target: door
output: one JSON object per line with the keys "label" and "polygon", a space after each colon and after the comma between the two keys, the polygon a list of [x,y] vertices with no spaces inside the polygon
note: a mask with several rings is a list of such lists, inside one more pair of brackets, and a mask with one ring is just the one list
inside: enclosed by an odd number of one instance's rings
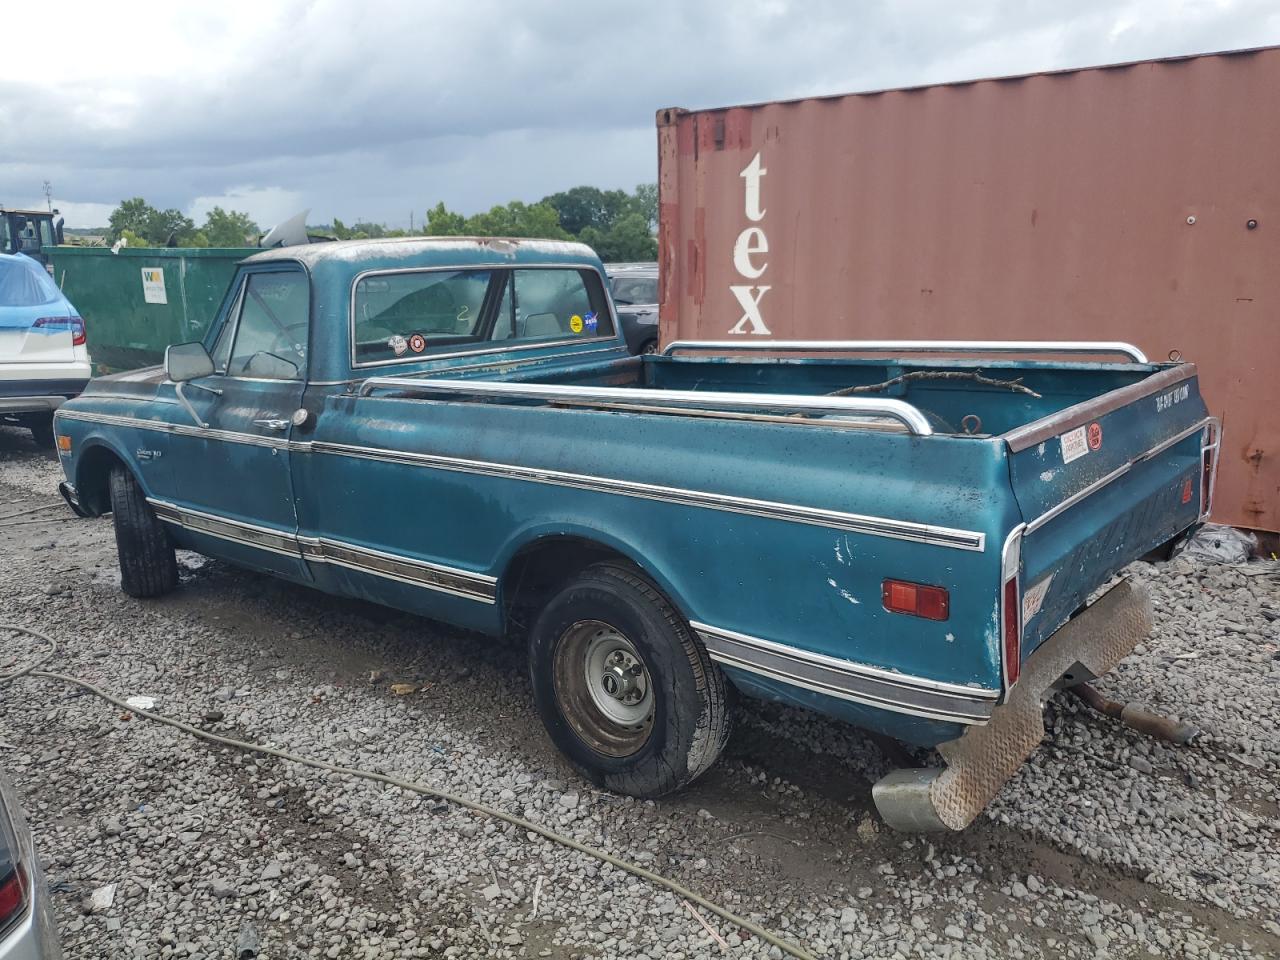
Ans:
{"label": "door", "polygon": [[[216,374],[181,385],[200,422],[178,419],[170,444],[171,506],[178,515],[164,518],[182,527],[183,537],[202,552],[298,579],[310,579],[299,553],[289,449],[293,413],[299,408],[305,384],[309,318],[309,280],[301,268],[276,268],[243,272],[239,292],[223,318],[213,350]],[[181,418],[185,411],[179,404],[173,416]]]}

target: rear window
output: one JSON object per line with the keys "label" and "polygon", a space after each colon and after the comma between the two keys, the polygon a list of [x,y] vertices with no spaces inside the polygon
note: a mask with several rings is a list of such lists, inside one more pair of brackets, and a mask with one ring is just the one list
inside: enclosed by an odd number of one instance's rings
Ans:
{"label": "rear window", "polygon": [[37,262],[25,256],[0,258],[0,306],[15,307],[39,306],[58,302],[61,298],[60,292],[43,267]]}
{"label": "rear window", "polygon": [[620,305],[643,304],[655,304],[658,299],[658,283],[657,278],[644,277],[630,277],[620,276],[612,279],[611,284],[612,291],[615,302]]}

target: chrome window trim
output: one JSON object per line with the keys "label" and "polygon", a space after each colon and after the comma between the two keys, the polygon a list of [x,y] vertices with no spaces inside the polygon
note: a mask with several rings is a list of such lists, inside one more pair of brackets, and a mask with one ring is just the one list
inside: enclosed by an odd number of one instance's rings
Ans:
{"label": "chrome window trim", "polygon": [[690,625],[702,640],[712,659],[723,664],[829,696],[899,713],[968,725],[983,725],[991,718],[999,691],[946,683],[894,672],[819,654],[693,621]]}
{"label": "chrome window trim", "polygon": [[661,356],[671,356],[679,350],[782,352],[943,353],[982,353],[986,354],[1047,353],[1078,355],[1122,355],[1132,362],[1144,364],[1149,362],[1144,353],[1134,345],[1118,341],[1025,341],[1003,340],[815,340],[809,341],[744,339],[731,341],[678,340],[666,345]]}
{"label": "chrome window trim", "polygon": [[561,486],[763,517],[978,552],[985,550],[985,533],[784,503],[541,468],[474,460],[430,454],[397,451],[324,441],[310,441],[304,450],[300,444],[295,447],[296,451],[342,456]]}
{"label": "chrome window trim", "polygon": [[326,563],[492,605],[496,603],[497,578],[487,575],[372,549],[337,539],[302,536],[177,505],[159,498],[147,498],[160,520],[195,532],[304,561]]}
{"label": "chrome window trim", "polygon": [[1054,438],[1067,431],[1187,380],[1196,377],[1197,369],[1194,363],[1184,363],[1159,371],[1137,382],[1063,409],[1046,417],[1013,429],[1000,436],[1012,452],[1017,453]]}
{"label": "chrome window trim", "polygon": [[[513,352],[518,350],[551,348],[579,344],[607,341],[616,350],[626,348],[609,291],[608,279],[601,271],[587,263],[575,265],[570,263],[522,264],[512,262],[499,264],[475,264],[369,269],[356,274],[352,279],[348,304],[348,320],[349,360],[352,371],[461,357]],[[611,337],[573,338],[533,343],[526,341],[517,341],[521,346],[486,347],[474,350],[462,350],[445,353],[431,353],[380,361],[357,362],[355,354],[356,288],[363,279],[375,276],[455,271],[511,271],[518,269],[564,269],[576,271],[592,270],[600,279],[614,332]]]}
{"label": "chrome window trim", "polygon": [[1208,426],[1217,426],[1218,420],[1213,417],[1207,417],[1182,430],[1132,458],[1117,468],[1068,497],[1026,524],[1026,533],[1031,534],[1074,506],[1101,490],[1129,472],[1135,466],[1160,454]]}

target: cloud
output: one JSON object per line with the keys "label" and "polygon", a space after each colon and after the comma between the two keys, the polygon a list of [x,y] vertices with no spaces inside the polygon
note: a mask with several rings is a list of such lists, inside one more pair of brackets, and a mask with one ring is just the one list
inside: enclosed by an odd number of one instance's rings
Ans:
{"label": "cloud", "polygon": [[278,219],[276,200],[295,195],[317,223],[335,217],[404,223],[438,200],[468,213],[514,198],[531,200],[578,182],[627,187],[656,178],[655,111],[670,106],[700,107],[954,80],[1280,42],[1280,14],[1268,0],[1082,0],[1070,5],[993,0],[869,0],[865,2],[758,0],[730,4],[653,0],[639,6],[567,0],[472,0],[465,4],[433,0],[290,0],[148,5],[126,16],[110,4],[53,0],[5,10],[8,36],[56,35],[56,70],[30,77],[15,71],[0,72],[0,198],[38,194],[41,179],[80,204],[109,204],[137,194],[160,206],[195,210],[206,202],[255,203],[254,219]]}
{"label": "cloud", "polygon": [[192,202],[185,212],[199,225],[204,222],[210,210],[215,207],[247,213],[264,231],[299,211],[305,206],[302,192],[274,186],[262,188],[251,186],[236,186],[217,196],[198,196]]}

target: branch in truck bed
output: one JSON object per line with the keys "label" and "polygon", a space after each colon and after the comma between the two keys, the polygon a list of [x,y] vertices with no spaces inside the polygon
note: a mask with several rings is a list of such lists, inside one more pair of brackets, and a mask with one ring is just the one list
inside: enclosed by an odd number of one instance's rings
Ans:
{"label": "branch in truck bed", "polygon": [[983,385],[999,387],[1026,394],[1035,398],[1042,398],[1041,394],[1022,384],[1020,380],[999,380],[987,377],[978,372],[952,371],[913,371],[880,383],[847,387],[829,392],[827,396],[847,396],[855,394],[876,392],[910,380],[970,380]]}

